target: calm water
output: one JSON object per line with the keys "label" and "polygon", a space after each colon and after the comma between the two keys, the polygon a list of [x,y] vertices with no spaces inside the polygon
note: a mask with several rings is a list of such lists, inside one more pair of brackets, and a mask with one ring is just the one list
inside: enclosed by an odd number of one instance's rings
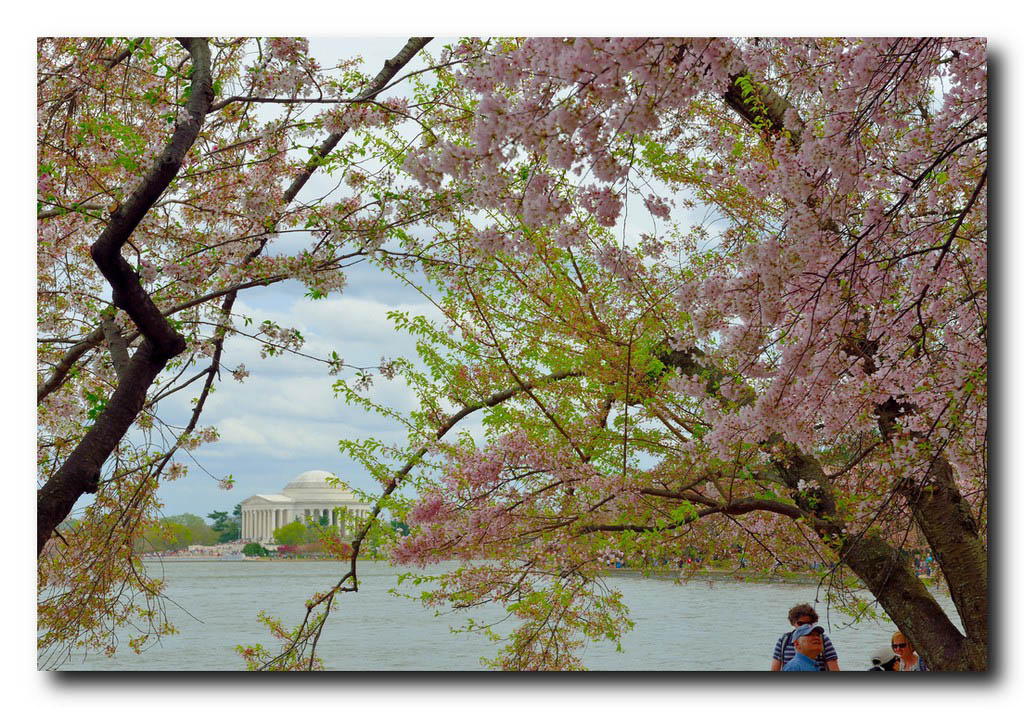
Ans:
{"label": "calm water", "polygon": [[[681,584],[665,579],[623,574],[608,578],[608,585],[622,591],[636,627],[623,638],[621,654],[608,642],[589,645],[583,654],[584,664],[591,670],[767,670],[777,636],[790,629],[785,618],[790,607],[800,602],[814,602],[815,586],[696,580]],[[244,664],[233,650],[236,645],[261,643],[271,648],[278,646],[255,617],[261,608],[283,619],[287,628],[301,622],[305,600],[315,591],[329,587],[339,578],[339,564],[324,562],[170,562],[152,569],[167,579],[168,613],[180,632],[137,656],[126,646],[112,658],[100,656],[77,657],[63,666],[62,670],[244,670]],[[360,592],[343,594],[325,629],[318,649],[327,670],[481,670],[480,657],[494,657],[498,646],[475,634],[452,634],[450,629],[464,623],[465,614],[438,615],[414,601],[390,595],[399,571],[383,562],[360,563]],[[887,643],[894,628],[890,623],[866,621],[855,627],[842,627],[846,617],[833,610],[830,625],[823,602],[815,605],[839,656],[841,669],[866,670],[872,650]],[[471,616],[477,621],[496,620],[503,615],[493,608],[477,608]],[[943,594],[938,601],[951,612],[953,603]]]}

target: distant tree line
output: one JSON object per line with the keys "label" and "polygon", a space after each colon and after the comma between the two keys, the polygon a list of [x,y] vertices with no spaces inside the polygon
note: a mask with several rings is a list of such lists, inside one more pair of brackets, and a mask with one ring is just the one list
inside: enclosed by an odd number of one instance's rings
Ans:
{"label": "distant tree line", "polygon": [[214,521],[211,528],[218,534],[218,542],[227,542],[240,539],[241,535],[241,504],[236,504],[230,517],[226,511],[214,511],[206,516]]}
{"label": "distant tree line", "polygon": [[166,517],[160,521],[147,526],[137,544],[139,552],[169,551],[182,550],[192,545],[212,545],[240,539],[241,519],[241,506],[237,503],[232,512],[222,511],[212,511],[206,518],[212,520],[211,525],[195,514],[187,513]]}
{"label": "distant tree line", "polygon": [[[241,504],[236,504],[232,512],[214,511],[206,515],[210,523],[195,514],[187,513],[166,517],[157,523],[151,524],[144,531],[138,545],[138,552],[170,551],[183,550],[192,545],[211,545],[239,540],[241,536]],[[307,521],[296,520],[274,531],[275,544],[315,551],[320,549],[320,543],[325,537],[341,537],[337,530],[330,527],[327,516]],[[409,534],[409,529],[403,522],[392,521],[390,526],[401,535]],[[377,539],[370,539],[370,545],[377,546]]]}

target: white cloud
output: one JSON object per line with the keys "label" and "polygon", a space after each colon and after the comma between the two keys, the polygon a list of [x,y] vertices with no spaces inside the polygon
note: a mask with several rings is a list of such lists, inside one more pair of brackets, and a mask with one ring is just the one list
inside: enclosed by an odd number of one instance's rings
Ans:
{"label": "white cloud", "polygon": [[[348,405],[331,388],[338,377],[329,375],[326,364],[293,354],[261,359],[259,343],[240,335],[229,338],[222,362],[231,369],[243,362],[251,375],[241,384],[225,373],[206,404],[200,425],[214,425],[220,433],[219,442],[202,446],[193,456],[210,474],[195,470],[188,477],[160,489],[168,514],[203,510],[199,500],[210,497],[209,505],[233,504],[255,493],[279,491],[295,474],[318,467],[334,471],[357,487],[375,488],[367,472],[339,453],[338,440],[373,437],[391,443],[405,443],[407,430],[399,423]],[[301,288],[283,288],[244,292],[236,305],[236,312],[252,318],[254,325],[268,319],[300,330],[305,338],[304,353],[325,358],[332,350],[352,365],[375,367],[382,357],[406,356],[417,362],[414,338],[407,333],[396,333],[385,315],[395,308],[436,319],[435,309],[415,292],[407,293],[397,288],[347,293],[316,302],[301,297]],[[389,381],[377,374],[370,395],[375,402],[406,414],[416,407],[415,397],[400,379]],[[190,416],[193,390],[161,403],[160,418],[179,425]],[[232,474],[237,486],[226,500],[211,478]],[[350,380],[356,372],[345,368],[340,377]],[[378,273],[376,280],[391,280],[388,276]]]}
{"label": "white cloud", "polygon": [[227,445],[243,445],[254,448],[265,446],[267,442],[265,437],[256,429],[240,418],[227,418],[220,421],[217,426],[220,436],[218,446]]}

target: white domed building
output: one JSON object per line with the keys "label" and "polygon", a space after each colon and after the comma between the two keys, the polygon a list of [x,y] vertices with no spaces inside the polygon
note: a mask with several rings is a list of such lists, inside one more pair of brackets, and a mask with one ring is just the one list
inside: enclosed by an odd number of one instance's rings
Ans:
{"label": "white domed building", "polygon": [[340,529],[343,535],[351,535],[356,529],[360,521],[366,518],[371,509],[370,505],[360,502],[342,482],[329,483],[328,479],[336,479],[335,475],[323,470],[310,470],[299,475],[286,485],[280,494],[257,494],[246,499],[241,503],[242,519],[242,540],[274,544],[273,531],[298,519],[313,520],[327,517],[331,525]]}

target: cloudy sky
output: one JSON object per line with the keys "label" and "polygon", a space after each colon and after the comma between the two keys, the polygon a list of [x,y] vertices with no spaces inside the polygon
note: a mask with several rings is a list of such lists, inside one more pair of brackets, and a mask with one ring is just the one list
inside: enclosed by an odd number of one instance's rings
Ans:
{"label": "cloudy sky", "polygon": [[[225,365],[232,367],[242,362],[253,374],[242,384],[225,375],[207,404],[200,424],[216,426],[221,436],[219,442],[203,446],[194,453],[194,460],[180,459],[192,468],[187,478],[163,484],[161,494],[167,515],[189,512],[204,515],[214,510],[229,510],[251,494],[279,492],[289,480],[308,469],[327,469],[355,486],[374,492],[374,483],[356,463],[339,453],[337,441],[370,436],[390,442],[405,441],[405,431],[392,422],[376,418],[333,397],[333,380],[322,363],[291,355],[260,360],[257,343],[235,336],[226,352]],[[415,358],[414,340],[408,335],[395,333],[385,315],[394,309],[430,316],[433,309],[417,292],[365,263],[348,270],[349,283],[344,293],[316,302],[303,298],[304,286],[291,282],[241,292],[235,311],[258,322],[268,319],[300,330],[306,339],[305,353],[323,357],[334,350],[348,363],[361,366],[376,366],[382,354]],[[311,49],[325,67],[358,53],[365,58],[364,70],[372,75],[405,44],[405,35],[382,38],[311,39]],[[377,376],[373,394],[385,405],[409,411],[415,403],[400,381],[386,381]],[[161,416],[178,426],[188,419],[188,395],[161,407]],[[326,175],[316,175],[299,196],[306,199],[326,192],[335,185]],[[229,474],[237,481],[232,491],[218,490],[217,480]],[[427,46],[435,55],[448,40],[437,38]],[[401,74],[424,66],[415,59]],[[390,90],[388,95],[403,95],[404,85]],[[699,215],[685,215],[684,220],[698,220]]]}
{"label": "cloudy sky", "polygon": [[[852,16],[846,7],[796,0],[781,14],[776,6],[749,3],[622,7],[621,3],[517,3],[513,8],[478,3],[358,5],[307,3],[298,11],[254,4],[243,14],[234,3],[178,3],[170,14],[166,5],[110,2],[99,11],[94,4],[57,2],[24,7],[10,18],[16,36],[2,49],[14,70],[9,76],[19,100],[4,113],[12,134],[27,136],[35,131],[34,36],[48,35],[167,34],[173,31],[308,35],[314,32],[337,34],[436,33],[439,28],[471,34],[656,34],[820,35],[833,33],[989,35],[992,48],[994,93],[1003,95],[1002,126],[1011,127],[1024,93],[1010,90],[1008,80],[1022,65],[1021,47],[1005,17],[1006,4],[981,1],[965,12],[963,4],[938,0],[923,13],[917,4],[867,1]],[[359,483],[359,471],[336,451],[339,437],[384,434],[386,430],[332,398],[331,379],[321,366],[293,358],[261,361],[235,339],[228,364],[243,360],[254,373],[242,387],[226,377],[208,406],[204,422],[221,428],[222,441],[201,449],[197,457],[214,475],[233,474],[239,483],[232,492],[218,491],[214,482],[197,468],[186,479],[165,486],[166,514],[227,509],[253,493],[279,490],[294,475],[319,466]],[[410,352],[411,342],[395,333],[375,314],[391,308],[422,309],[419,298],[367,269],[350,274],[350,286],[343,295],[315,304],[301,298],[301,288],[284,283],[267,292],[247,291],[239,303],[249,312],[271,312],[304,332],[310,351],[337,349],[349,362],[375,364],[382,351]],[[4,348],[7,390],[16,403],[4,415],[15,471],[35,467],[34,418],[23,414],[34,397],[35,334],[32,232],[35,228],[34,208],[15,209],[19,235],[11,234],[15,256],[4,260],[5,322],[14,334],[13,345]],[[35,147],[28,139],[10,144],[18,168],[3,172],[9,204],[34,204]],[[1023,300],[1024,279],[1004,276],[1022,260],[1012,221],[1001,222],[1001,256],[993,265],[1002,272],[1000,296],[1004,312]],[[217,691],[243,692],[259,706],[279,701],[264,686],[259,697],[239,687],[189,680],[191,701],[224,701]],[[355,45],[374,69],[402,45],[404,36],[383,40],[343,39],[347,56]],[[581,688],[596,705],[612,705],[657,685],[646,678],[643,685],[627,681],[619,687]],[[1021,399],[1019,378],[1011,365],[1003,368],[1001,420],[1014,420]],[[77,685],[75,699],[81,705],[109,705],[116,697],[109,682],[85,691]],[[34,586],[34,563],[25,559],[23,582],[5,583],[5,600],[13,587],[26,594],[10,605],[27,609]],[[158,706],[181,703],[179,691],[152,691],[148,678],[138,697]],[[1005,164],[1012,165],[1022,152],[1016,130],[1003,130]],[[1002,169],[992,186],[1006,196],[1016,193],[1017,171]],[[1001,340],[1007,352],[1020,340],[1018,320],[1004,317]],[[24,663],[24,675],[42,680],[20,641],[9,645]],[[1001,481],[1004,498],[1016,499],[1019,475],[1005,474]],[[1007,563],[1002,575],[1008,587],[1019,587],[1020,563]],[[444,692],[446,705],[467,705],[483,697],[470,688],[466,698]],[[34,629],[33,612],[14,613],[25,626],[15,634],[26,641]],[[35,476],[17,473],[19,495],[35,493]],[[405,392],[378,381],[377,394],[398,401]],[[31,525],[33,510],[21,504],[19,525]],[[1005,533],[1016,531],[1017,516],[1004,513]],[[1011,464],[1017,457],[999,442],[1000,458]],[[48,705],[68,701],[67,684]],[[1009,636],[1019,627],[1020,613],[1011,613]],[[422,701],[422,688],[411,683],[409,696]],[[323,683],[324,698],[336,695],[336,686]],[[377,682],[355,690],[380,692]],[[331,46],[314,40],[314,51]],[[706,689],[688,686],[687,695]]]}
{"label": "cloudy sky", "polygon": [[[336,379],[322,362],[291,354],[261,360],[257,341],[237,336],[230,339],[222,363],[230,370],[242,363],[252,374],[241,384],[225,373],[204,408],[200,426],[215,426],[221,438],[191,453],[179,452],[176,459],[190,467],[186,477],[160,485],[165,516],[188,512],[204,516],[215,510],[228,510],[255,493],[278,493],[292,478],[310,469],[326,469],[356,488],[372,493],[380,488],[362,467],[339,451],[339,441],[372,437],[388,443],[405,443],[407,433],[399,424],[351,406],[334,396],[332,385]],[[241,291],[234,311],[257,323],[267,320],[300,330],[305,340],[304,353],[324,359],[334,350],[348,364],[370,368],[379,364],[381,357],[403,356],[417,362],[414,339],[406,333],[396,333],[387,318],[388,311],[397,310],[438,319],[432,305],[414,289],[366,263],[347,269],[348,284],[344,292],[316,302],[304,297],[305,286],[294,281]],[[365,58],[364,71],[372,76],[404,45],[407,37],[335,39],[311,38],[310,49],[324,68],[357,54]],[[375,375],[374,401],[404,413],[413,410],[416,402],[399,379],[389,381]],[[191,398],[199,393],[196,385],[159,405],[159,416],[164,422],[181,427],[190,418]],[[653,224],[638,200],[630,205],[625,240],[632,243]],[[317,172],[297,197],[306,201],[334,190],[337,179]],[[275,250],[294,250],[306,245],[303,235],[280,236],[273,246]],[[450,39],[436,38],[426,48],[435,56]],[[218,480],[229,475],[236,481],[233,490],[219,489]],[[479,434],[479,421],[471,417],[459,426]],[[410,95],[408,84],[398,84],[387,95]],[[676,223],[696,221],[701,215],[677,213]],[[417,57],[399,75],[425,67]],[[82,497],[78,510],[91,503],[91,497]],[[341,375],[354,380],[355,371],[348,369]]]}
{"label": "cloudy sky", "polygon": [[[288,481],[308,469],[326,469],[357,488],[373,493],[380,488],[359,464],[339,452],[338,440],[372,437],[385,442],[405,443],[405,430],[396,422],[372,415],[333,396],[334,379],[323,364],[294,354],[260,360],[258,343],[235,336],[226,350],[224,364],[231,369],[242,362],[253,374],[242,384],[225,375],[203,410],[202,425],[214,425],[220,434],[219,442],[202,446],[191,459],[177,458],[191,467],[187,477],[160,486],[165,515],[191,512],[204,516],[214,510],[226,510],[255,493],[278,493]],[[403,356],[418,362],[413,337],[393,331],[387,312],[397,310],[438,319],[432,306],[417,291],[366,263],[348,270],[348,285],[343,293],[318,302],[303,298],[305,287],[295,281],[241,291],[235,310],[258,323],[267,320],[298,329],[305,339],[304,353],[323,358],[335,350],[349,365],[376,366],[382,356]],[[404,38],[364,39],[311,39],[310,48],[325,68],[356,52],[366,59],[365,71],[372,75],[404,45]],[[373,393],[374,401],[405,413],[414,409],[415,401],[400,380],[388,381],[376,375]],[[624,239],[633,243],[653,223],[637,199],[631,201]],[[161,418],[179,425],[189,417],[189,396],[182,397],[161,408]],[[318,173],[299,194],[300,199],[322,195],[335,187],[335,179]],[[230,473],[237,483],[231,491],[219,490],[217,481]],[[277,248],[300,245],[303,238],[295,236],[278,239]],[[693,223],[702,215],[676,212],[676,223]],[[426,47],[436,55],[449,40],[437,38]],[[459,428],[480,432],[478,421],[470,416]],[[415,59],[401,74],[421,68],[424,63]],[[403,96],[407,87],[401,84],[388,93]]]}
{"label": "cloudy sky", "polygon": [[[227,510],[254,493],[278,493],[292,478],[309,469],[326,469],[363,490],[374,491],[374,482],[357,464],[339,452],[338,440],[372,437],[390,442],[405,442],[405,432],[397,423],[373,416],[334,397],[332,386],[337,377],[329,375],[325,364],[292,354],[261,360],[257,342],[239,336],[229,340],[224,362],[231,369],[241,362],[252,372],[243,384],[225,375],[206,405],[200,424],[216,426],[221,440],[195,450],[193,459],[179,458],[191,467],[186,478],[162,484],[161,495],[167,515],[189,512],[204,516],[212,510]],[[239,295],[235,311],[258,323],[267,320],[298,329],[305,338],[304,353],[323,358],[335,351],[350,365],[377,366],[382,355],[415,357],[415,341],[410,335],[396,333],[385,315],[394,309],[433,317],[433,308],[413,289],[366,263],[347,269],[348,285],[343,293],[317,302],[303,297],[306,287],[292,280],[265,288],[248,289]],[[310,39],[311,51],[325,68],[357,53],[365,59],[364,70],[372,76],[405,44],[405,37],[384,38]],[[376,376],[372,396],[383,405],[409,412],[416,403],[402,383]],[[299,200],[322,194],[334,187],[334,180],[319,173],[302,189]],[[160,410],[167,422],[187,420],[188,399],[181,398]],[[237,484],[230,492],[218,489],[216,480],[231,473]],[[437,54],[446,40],[434,39],[427,48]],[[403,70],[400,75],[424,66],[416,59]],[[404,95],[404,85],[389,91],[389,95]],[[350,369],[341,376],[355,378]]]}

